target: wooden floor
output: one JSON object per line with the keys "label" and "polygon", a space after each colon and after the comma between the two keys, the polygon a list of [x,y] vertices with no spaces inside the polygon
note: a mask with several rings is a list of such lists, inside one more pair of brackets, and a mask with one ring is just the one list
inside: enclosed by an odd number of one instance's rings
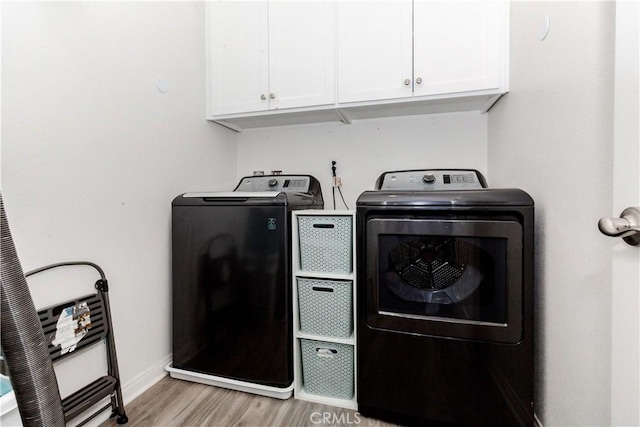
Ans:
{"label": "wooden floor", "polygon": [[[394,425],[372,419],[368,419],[353,410],[346,409],[293,399],[280,400],[166,377],[126,406],[125,410],[129,420],[125,427],[146,426],[153,427],[186,426],[223,426],[272,427],[319,426],[323,427],[334,426],[346,426],[385,427]],[[114,417],[101,425],[101,427],[119,427]]]}

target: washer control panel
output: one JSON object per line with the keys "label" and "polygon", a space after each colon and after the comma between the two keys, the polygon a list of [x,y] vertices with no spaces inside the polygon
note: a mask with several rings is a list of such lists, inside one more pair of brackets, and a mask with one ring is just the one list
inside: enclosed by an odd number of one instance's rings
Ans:
{"label": "washer control panel", "polygon": [[483,176],[477,170],[437,169],[428,169],[423,170],[412,170],[387,172],[381,175],[377,183],[377,190],[418,191],[461,190],[486,188],[486,182]]}
{"label": "washer control panel", "polygon": [[244,191],[255,192],[270,191],[304,193],[309,192],[310,186],[310,176],[284,175],[271,175],[269,176],[258,176],[244,177],[240,182],[234,191]]}

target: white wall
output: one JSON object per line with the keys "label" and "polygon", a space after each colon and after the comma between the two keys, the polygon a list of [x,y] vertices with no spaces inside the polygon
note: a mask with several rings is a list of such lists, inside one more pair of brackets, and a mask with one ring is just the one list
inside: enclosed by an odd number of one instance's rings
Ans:
{"label": "white wall", "polygon": [[[348,206],[354,210],[357,196],[364,191],[373,189],[377,178],[383,172],[393,170],[431,168],[475,168],[485,174],[487,167],[487,116],[475,112],[426,115],[356,121],[351,125],[337,124],[302,126],[244,131],[238,135],[238,177],[252,174],[256,170],[262,170],[269,174],[272,170],[281,170],[285,173],[311,174],[321,182],[325,203],[325,209],[333,209],[332,195],[331,160],[337,161],[337,172],[342,178],[344,195]],[[337,195],[337,209],[345,208]]]}
{"label": "white wall", "polygon": [[[94,261],[105,269],[109,283],[117,348],[126,400],[160,374],[171,352],[170,202],[181,192],[198,189],[217,190],[227,189],[236,183],[236,134],[205,120],[205,65],[204,4],[199,2],[4,2],[2,16],[2,191],[14,239],[24,270],[54,262],[79,259]],[[30,284],[37,303],[64,289],[74,273],[70,271],[45,284]],[[80,359],[69,376],[74,377],[90,367]],[[161,93],[154,84],[161,76],[169,91]],[[85,292],[90,293],[96,276],[92,274]]]}
{"label": "white wall", "polygon": [[[611,177],[612,171],[614,14],[615,2],[511,2],[511,92],[489,112],[488,170],[490,182],[499,186],[511,185],[525,189],[536,200],[536,284],[537,370],[536,411],[544,426],[611,425],[610,385],[611,337],[611,276],[610,241],[599,233],[596,225],[599,217],[611,212]],[[550,17],[551,26],[547,40],[536,40],[537,27],[546,14]]]}

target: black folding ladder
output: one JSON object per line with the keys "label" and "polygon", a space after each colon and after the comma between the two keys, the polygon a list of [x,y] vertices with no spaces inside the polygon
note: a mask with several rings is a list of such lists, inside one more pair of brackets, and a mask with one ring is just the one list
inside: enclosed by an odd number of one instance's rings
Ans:
{"label": "black folding ladder", "polygon": [[[58,267],[83,265],[92,267],[100,273],[100,278],[95,284],[96,293],[77,298],[39,310],[38,315],[47,340],[50,358],[54,362],[76,353],[76,351],[99,343],[104,339],[106,344],[107,366],[107,374],[93,381],[62,400],[65,422],[69,421],[109,396],[111,401],[81,422],[79,426],[92,419],[110,406],[112,410],[111,418],[117,416],[117,424],[124,424],[129,421],[125,413],[120,382],[108,295],[108,282],[102,269],[97,265],[90,262],[78,261],[52,264],[27,272],[25,278]],[[75,332],[84,334],[79,341],[75,344],[75,348],[64,348],[56,338],[58,331],[58,321],[61,315],[65,316],[69,315],[75,327]]]}

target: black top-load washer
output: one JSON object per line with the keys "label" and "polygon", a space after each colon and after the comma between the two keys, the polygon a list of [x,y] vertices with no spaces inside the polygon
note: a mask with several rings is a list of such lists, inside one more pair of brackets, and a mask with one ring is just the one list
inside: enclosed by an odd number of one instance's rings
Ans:
{"label": "black top-load washer", "polygon": [[357,320],[357,361],[358,409],[364,415],[406,424],[438,423],[460,425],[533,425],[533,253],[534,207],[532,198],[520,189],[488,189],[484,177],[476,170],[437,170],[388,171],[377,180],[376,190],[364,192],[357,200]]}
{"label": "black top-load washer", "polygon": [[291,211],[301,209],[323,209],[323,201],[320,184],[314,177],[306,175],[245,176],[232,193],[184,193],[175,198],[172,203],[173,331],[173,364],[168,370],[174,377],[281,398],[290,397],[293,386],[291,295]]}

